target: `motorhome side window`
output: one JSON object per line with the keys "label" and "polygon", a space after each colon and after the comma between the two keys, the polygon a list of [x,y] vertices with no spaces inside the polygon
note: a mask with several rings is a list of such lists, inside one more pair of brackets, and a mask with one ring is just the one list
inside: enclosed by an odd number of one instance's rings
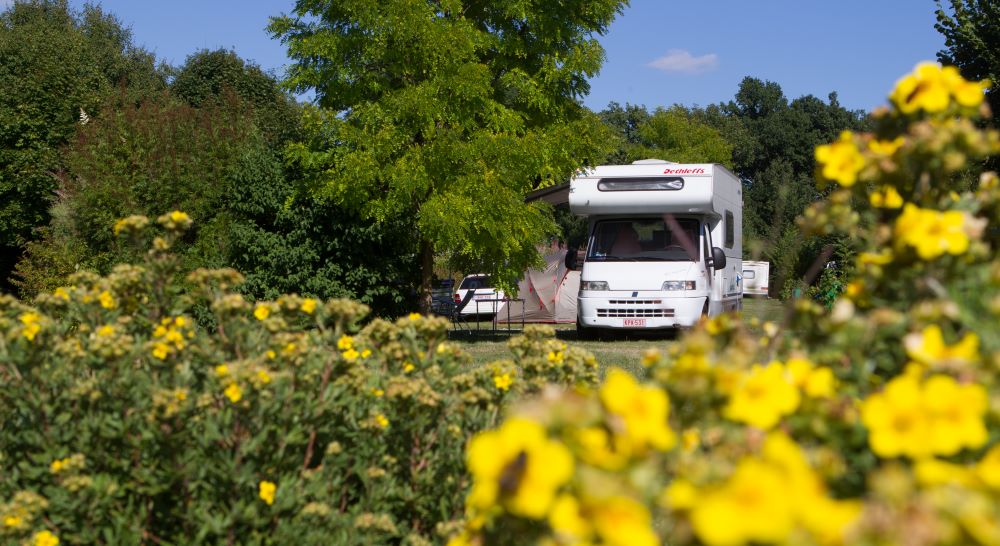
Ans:
{"label": "motorhome side window", "polygon": [[680,177],[642,177],[640,178],[605,178],[599,180],[597,186],[598,190],[603,192],[624,191],[676,191],[684,188],[684,179]]}
{"label": "motorhome side window", "polygon": [[595,261],[698,261],[699,220],[687,218],[660,217],[662,218],[636,218],[600,221],[596,224],[587,259]]}
{"label": "motorhome side window", "polygon": [[735,233],[734,214],[730,211],[726,210],[725,213],[725,247],[730,249],[734,247],[735,241]]}

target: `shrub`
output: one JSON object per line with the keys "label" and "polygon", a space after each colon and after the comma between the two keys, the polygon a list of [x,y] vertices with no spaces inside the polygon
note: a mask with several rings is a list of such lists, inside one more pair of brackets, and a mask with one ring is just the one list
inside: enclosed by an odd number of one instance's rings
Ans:
{"label": "shrub", "polygon": [[651,351],[643,359],[651,380],[645,385],[615,370],[595,393],[567,392],[513,405],[502,425],[473,437],[466,452],[473,485],[467,498],[469,518],[450,544],[709,544],[1000,544],[1000,399],[996,395],[1000,357],[1000,262],[995,251],[1000,240],[1000,178],[985,172],[970,189],[962,170],[1000,151],[998,132],[979,128],[974,122],[989,115],[982,98],[985,84],[964,81],[954,68],[923,64],[900,81],[890,98],[894,108],[875,111],[872,134],[843,133],[836,142],[816,148],[820,189],[830,186],[829,198],[809,208],[799,222],[806,234],[854,241],[860,249],[843,295],[832,299],[832,309],[806,298],[791,302],[782,324],[762,324],[763,336],[751,334],[737,318],[725,315],[704,322],[666,352]]}
{"label": "shrub", "polygon": [[[193,222],[185,213],[175,211],[154,221],[132,215],[114,225],[117,236],[150,247],[141,263],[118,265],[107,277],[83,272],[30,306],[5,295],[0,301],[0,469],[0,538],[4,543],[65,544],[209,543],[270,544],[423,544],[441,540],[436,533],[461,516],[468,481],[462,470],[463,445],[471,434],[495,423],[505,400],[538,391],[548,382],[585,386],[596,381],[596,363],[591,355],[552,339],[552,329],[535,328],[511,342],[513,359],[478,367],[469,366],[469,356],[447,341],[448,322],[414,314],[392,321],[376,319],[363,324],[368,307],[350,300],[320,300],[290,295],[251,304],[235,291],[243,277],[233,269],[196,270],[182,283],[176,282],[180,259],[170,250]],[[194,309],[210,309],[212,330],[203,329],[193,318]]]}

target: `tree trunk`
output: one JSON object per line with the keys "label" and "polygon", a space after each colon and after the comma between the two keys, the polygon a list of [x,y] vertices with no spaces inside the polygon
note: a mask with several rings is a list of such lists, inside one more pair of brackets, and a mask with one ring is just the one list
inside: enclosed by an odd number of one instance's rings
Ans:
{"label": "tree trunk", "polygon": [[432,307],[432,285],[434,258],[433,247],[431,243],[423,238],[420,243],[420,279],[419,310],[421,314],[430,315]]}

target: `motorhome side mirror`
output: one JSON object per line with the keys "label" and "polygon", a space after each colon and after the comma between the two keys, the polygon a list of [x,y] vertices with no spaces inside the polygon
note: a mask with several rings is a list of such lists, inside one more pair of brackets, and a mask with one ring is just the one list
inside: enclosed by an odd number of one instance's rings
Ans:
{"label": "motorhome side mirror", "polygon": [[717,270],[722,269],[726,266],[727,258],[724,252],[721,248],[717,247],[712,247],[712,261],[710,265]]}
{"label": "motorhome side mirror", "polygon": [[565,265],[568,270],[574,271],[578,269],[578,257],[577,259],[578,250],[576,247],[568,248],[565,258]]}

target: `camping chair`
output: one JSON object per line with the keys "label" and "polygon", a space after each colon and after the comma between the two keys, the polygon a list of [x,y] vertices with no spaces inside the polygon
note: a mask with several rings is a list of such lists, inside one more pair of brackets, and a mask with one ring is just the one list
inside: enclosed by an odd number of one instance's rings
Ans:
{"label": "camping chair", "polygon": [[[454,331],[460,329],[472,332],[471,324],[470,317],[474,317],[477,315],[464,315],[463,310],[468,306],[475,296],[476,290],[470,288],[466,293],[462,300],[453,307],[451,314],[451,319]],[[466,328],[459,328],[459,325],[464,325]]]}

